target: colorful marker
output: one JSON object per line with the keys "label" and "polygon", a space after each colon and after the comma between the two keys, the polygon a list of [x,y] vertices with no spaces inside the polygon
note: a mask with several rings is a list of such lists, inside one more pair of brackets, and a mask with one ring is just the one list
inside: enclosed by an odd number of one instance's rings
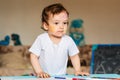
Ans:
{"label": "colorful marker", "polygon": [[86,80],[84,79],[76,78],[72,78],[72,80]]}
{"label": "colorful marker", "polygon": [[67,79],[64,77],[55,77],[55,79]]}

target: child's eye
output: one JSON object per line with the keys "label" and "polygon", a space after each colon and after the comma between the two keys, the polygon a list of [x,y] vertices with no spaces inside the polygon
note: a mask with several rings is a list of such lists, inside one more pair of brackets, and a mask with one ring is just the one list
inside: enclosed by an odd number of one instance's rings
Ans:
{"label": "child's eye", "polygon": [[68,22],[64,22],[64,24],[68,24]]}
{"label": "child's eye", "polygon": [[57,25],[60,23],[56,22],[53,24]]}

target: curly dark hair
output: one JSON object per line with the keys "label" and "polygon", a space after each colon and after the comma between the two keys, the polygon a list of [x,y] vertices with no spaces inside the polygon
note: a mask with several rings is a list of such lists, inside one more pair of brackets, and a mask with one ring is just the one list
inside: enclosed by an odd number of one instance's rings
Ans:
{"label": "curly dark hair", "polygon": [[[66,12],[69,17],[69,13],[64,7],[61,3],[56,3],[51,5],[50,5],[44,8],[42,12],[42,19],[41,17],[42,24],[44,22],[49,25],[48,22],[49,18],[49,14],[56,15],[54,14],[58,14],[64,11]],[[44,29],[43,26],[42,29]]]}

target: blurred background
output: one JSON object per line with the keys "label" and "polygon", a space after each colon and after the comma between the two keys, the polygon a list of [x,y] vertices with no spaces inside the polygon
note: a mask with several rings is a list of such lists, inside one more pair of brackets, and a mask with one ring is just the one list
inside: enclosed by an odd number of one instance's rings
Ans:
{"label": "blurred background", "polygon": [[[50,4],[58,2],[62,3],[67,9],[69,11],[70,15],[70,22],[75,19],[81,19],[84,21],[83,25],[84,29],[84,33],[85,39],[86,44],[90,44],[113,43],[120,43],[120,36],[119,38],[120,30],[120,4],[120,0],[0,0],[0,40],[2,39],[7,35],[11,35],[12,33],[16,33],[20,35],[21,39],[21,42],[25,45],[31,45],[37,36],[38,35],[44,31],[41,28],[41,13],[44,7],[49,5]],[[12,44],[14,43],[10,42],[11,45],[14,45]]]}

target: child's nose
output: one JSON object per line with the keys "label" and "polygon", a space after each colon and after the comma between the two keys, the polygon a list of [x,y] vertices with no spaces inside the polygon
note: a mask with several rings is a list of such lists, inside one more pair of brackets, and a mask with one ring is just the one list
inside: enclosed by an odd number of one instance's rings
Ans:
{"label": "child's nose", "polygon": [[62,24],[61,23],[60,28],[64,28],[64,24]]}

